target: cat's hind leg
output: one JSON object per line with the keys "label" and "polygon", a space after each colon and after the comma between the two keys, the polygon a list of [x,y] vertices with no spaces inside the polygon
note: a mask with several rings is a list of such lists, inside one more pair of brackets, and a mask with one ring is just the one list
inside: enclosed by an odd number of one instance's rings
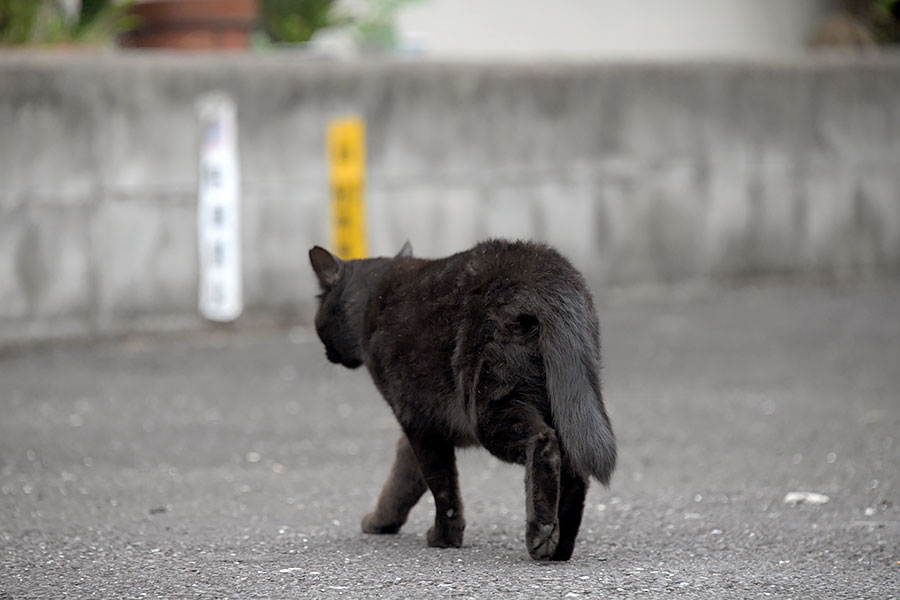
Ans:
{"label": "cat's hind leg", "polygon": [[540,413],[529,404],[507,398],[497,402],[481,404],[479,415],[479,439],[487,450],[502,460],[525,465],[526,511],[526,545],[530,556],[536,560],[549,560],[554,558],[560,539],[559,505],[560,501],[561,451],[556,433],[544,420]]}
{"label": "cat's hind leg", "polygon": [[362,532],[372,534],[396,534],[407,519],[409,512],[428,488],[415,455],[407,437],[401,433],[397,446],[396,456],[390,474],[381,491],[375,510],[365,516],[362,522]]}
{"label": "cat's hind leg", "polygon": [[530,556],[536,560],[548,560],[554,557],[560,538],[560,524],[558,518],[558,511],[560,495],[561,452],[555,432],[548,427],[545,431],[540,432],[529,440],[525,464],[526,504],[526,545]]}
{"label": "cat's hind leg", "polygon": [[584,503],[588,487],[588,481],[573,473],[564,465],[561,473],[560,486],[560,495],[558,512],[560,528],[560,539],[552,560],[562,561],[567,560],[571,557],[582,518]]}
{"label": "cat's hind leg", "polygon": [[430,432],[418,435],[407,432],[409,440],[419,464],[423,476],[434,497],[436,511],[434,524],[427,533],[427,544],[432,547],[448,548],[452,547],[457,548],[462,546],[465,523],[456,467],[454,446],[452,442],[441,439]]}

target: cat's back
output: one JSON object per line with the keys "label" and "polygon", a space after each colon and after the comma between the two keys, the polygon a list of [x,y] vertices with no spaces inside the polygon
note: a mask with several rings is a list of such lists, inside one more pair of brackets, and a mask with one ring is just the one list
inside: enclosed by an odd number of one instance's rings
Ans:
{"label": "cat's back", "polygon": [[466,266],[462,271],[459,284],[466,294],[487,295],[501,302],[509,302],[521,297],[535,295],[540,296],[565,294],[577,296],[589,296],[588,288],[582,276],[566,258],[553,248],[545,244],[525,241],[490,240],[478,244],[467,252]]}
{"label": "cat's back", "polygon": [[551,247],[541,243],[495,239],[482,242],[470,249],[441,259],[424,259],[409,257],[395,259],[376,287],[369,314],[368,333],[379,327],[390,329],[404,328],[410,335],[429,333],[435,338],[456,336],[456,329],[471,319],[517,317],[522,311],[538,315],[555,304],[573,302],[580,304],[592,304],[591,297],[583,278],[567,259]]}

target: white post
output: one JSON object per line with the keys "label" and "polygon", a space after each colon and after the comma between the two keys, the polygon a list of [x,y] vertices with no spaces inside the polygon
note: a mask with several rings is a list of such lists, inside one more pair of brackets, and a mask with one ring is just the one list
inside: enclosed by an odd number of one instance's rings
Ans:
{"label": "white post", "polygon": [[199,310],[205,318],[213,321],[226,322],[235,320],[242,313],[242,272],[240,226],[240,178],[237,148],[237,125],[235,103],[226,94],[213,92],[198,100],[197,108],[201,138],[201,147],[199,167],[198,220],[199,276]]}

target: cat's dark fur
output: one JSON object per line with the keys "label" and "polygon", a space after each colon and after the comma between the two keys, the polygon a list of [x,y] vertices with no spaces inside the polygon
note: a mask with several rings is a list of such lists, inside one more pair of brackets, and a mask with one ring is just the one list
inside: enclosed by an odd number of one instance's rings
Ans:
{"label": "cat's dark fur", "polygon": [[567,560],[573,552],[590,475],[607,485],[616,461],[616,442],[601,398],[599,327],[591,296],[582,276],[556,251],[544,245],[522,242],[487,241],[467,251],[439,260],[414,259],[408,243],[397,257],[342,261],[318,246],[308,253],[322,291],[315,325],[329,360],[353,368],[364,364],[403,428],[394,464],[373,512],[363,518],[362,529],[369,533],[396,533],[427,488],[434,496],[437,517],[426,538],[431,547],[459,547],[463,542],[464,519],[455,463],[454,448],[479,444],[503,461],[526,465],[526,549],[535,560]]}

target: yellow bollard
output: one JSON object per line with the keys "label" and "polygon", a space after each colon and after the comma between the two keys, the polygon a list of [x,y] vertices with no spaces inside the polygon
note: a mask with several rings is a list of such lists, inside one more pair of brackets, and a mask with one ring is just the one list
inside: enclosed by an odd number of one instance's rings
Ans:
{"label": "yellow bollard", "polygon": [[328,125],[327,140],[327,148],[331,189],[332,242],[335,253],[342,259],[364,258],[368,255],[367,244],[364,200],[365,182],[365,123],[361,117],[333,118]]}

